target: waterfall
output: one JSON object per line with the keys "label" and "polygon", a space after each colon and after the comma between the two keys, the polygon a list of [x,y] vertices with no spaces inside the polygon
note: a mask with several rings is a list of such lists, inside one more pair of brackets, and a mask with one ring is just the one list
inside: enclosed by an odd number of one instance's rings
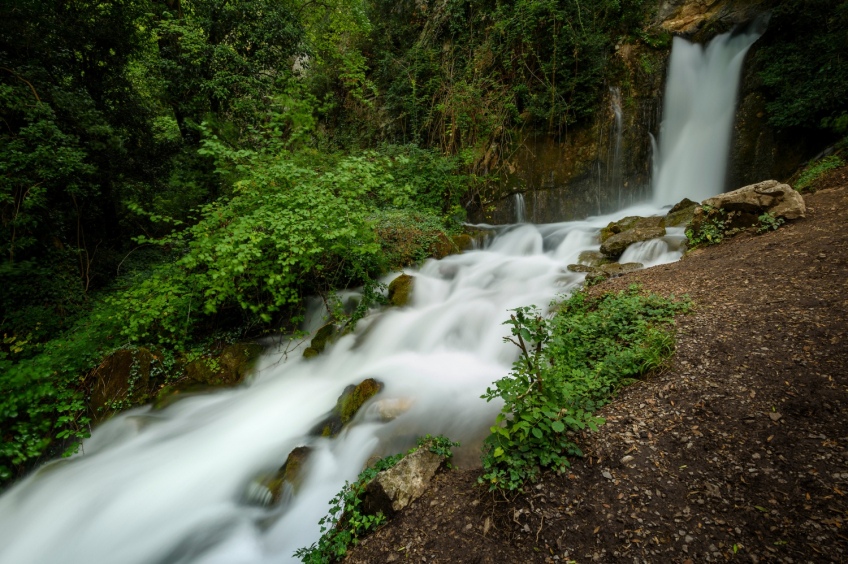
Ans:
{"label": "waterfall", "polygon": [[765,19],[750,25],[746,30],[727,33],[714,38],[706,48],[679,37],[674,37],[668,72],[658,150],[654,152],[654,202],[659,205],[673,204],[686,197],[698,202],[723,192],[738,87],[742,65],[747,51],[762,33]]}
{"label": "waterfall", "polygon": [[516,193],[514,197],[515,219],[516,223],[521,224],[526,223],[526,212],[525,201],[522,193]]}
{"label": "waterfall", "polygon": [[[408,449],[416,436],[442,433],[466,445],[457,455],[458,462],[479,463],[479,445],[501,406],[479,399],[489,385],[509,372],[518,350],[501,339],[509,333],[503,323],[512,308],[534,304],[544,307],[556,296],[579,286],[585,276],[565,269],[583,250],[597,250],[599,229],[622,215],[650,215],[660,212],[657,207],[645,206],[587,220],[547,225],[504,225],[485,248],[424,263],[420,269],[407,271],[416,276],[411,305],[373,312],[355,329],[315,358],[305,360],[296,344],[287,356],[275,349],[264,355],[251,382],[239,388],[186,397],[160,411],[145,406],[120,414],[98,427],[84,445],[84,453],[42,467],[0,496],[0,562],[35,564],[149,564],[178,562],[196,564],[267,564],[293,561],[293,552],[319,539],[319,521],[346,480],[353,480],[373,454],[393,454]],[[280,507],[266,507],[256,503],[256,479],[278,469],[292,449],[305,444],[313,448],[299,492]],[[345,387],[368,378],[378,378],[386,387],[364,407],[342,434],[334,439],[310,436],[309,431],[333,406]],[[411,407],[392,421],[383,421],[378,412],[380,400]],[[642,249],[641,255],[654,261],[675,260],[680,256],[664,245],[657,249]],[[312,315],[310,326],[320,326],[321,319]]]}
{"label": "waterfall", "polygon": [[611,152],[612,157],[607,166],[608,168],[607,176],[609,187],[617,188],[618,194],[618,202],[617,209],[623,208],[622,195],[622,162],[621,149],[623,133],[623,115],[621,103],[621,95],[620,88],[611,86],[610,91],[611,106],[614,116],[614,130],[610,140],[612,145]]}

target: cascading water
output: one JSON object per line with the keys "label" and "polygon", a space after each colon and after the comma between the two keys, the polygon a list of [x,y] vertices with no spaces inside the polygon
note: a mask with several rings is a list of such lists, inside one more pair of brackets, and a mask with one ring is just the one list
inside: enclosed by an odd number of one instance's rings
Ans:
{"label": "cascading water", "polygon": [[[44,467],[0,497],[0,563],[137,564],[182,562],[223,564],[289,562],[295,549],[313,543],[319,535],[318,520],[328,511],[328,502],[347,480],[354,479],[372,453],[392,454],[409,447],[412,436],[441,433],[470,445],[470,458],[480,455],[476,447],[500,408],[479,398],[492,382],[508,373],[518,349],[501,341],[508,331],[502,324],[511,308],[532,304],[545,307],[553,297],[582,283],[583,275],[566,271],[583,250],[598,249],[598,229],[624,214],[657,214],[657,208],[645,207],[583,221],[538,226],[525,224],[503,227],[486,248],[425,263],[417,273],[412,304],[376,313],[361,321],[355,334],[344,337],[320,356],[304,361],[296,348],[286,361],[278,354],[266,354],[250,386],[186,398],[159,412],[143,407],[120,415],[99,427],[85,444],[85,454]],[[276,470],[293,448],[306,443],[313,447],[302,488],[283,508],[266,508],[245,501],[256,477]],[[337,439],[309,437],[309,430],[333,406],[344,387],[371,377],[384,382],[385,388]],[[374,413],[379,399],[411,401],[411,409],[392,421],[384,422]]]}
{"label": "cascading water", "polygon": [[611,160],[608,164],[607,176],[608,180],[608,185],[618,189],[618,209],[623,208],[622,197],[622,187],[623,182],[622,173],[622,161],[621,149],[623,134],[623,112],[621,104],[621,93],[619,87],[610,87],[610,94],[611,106],[614,116],[614,131],[611,137]]}
{"label": "cascading water", "polygon": [[515,219],[516,223],[521,224],[526,223],[526,207],[524,198],[522,193],[516,193],[514,197]]}
{"label": "cascading water", "polygon": [[[160,563],[233,564],[289,562],[295,549],[313,543],[319,535],[318,521],[345,481],[354,479],[372,453],[391,454],[407,448],[414,436],[441,433],[472,445],[484,436],[499,407],[479,398],[491,382],[507,374],[518,350],[502,342],[509,309],[532,304],[543,306],[581,283],[584,275],[569,272],[565,266],[578,261],[580,251],[597,249],[599,228],[625,215],[655,215],[663,212],[656,206],[642,206],[583,221],[537,226],[523,223],[523,200],[515,199],[518,224],[501,228],[486,248],[425,263],[417,274],[411,306],[372,313],[359,327],[315,359],[304,360],[296,346],[288,356],[267,352],[249,386],[186,398],[158,412],[146,407],[123,413],[99,427],[85,443],[83,454],[44,466],[0,497],[0,562],[35,564],[156,564]],[[676,40],[670,80],[688,85],[670,87],[659,178],[656,202],[663,204],[689,196],[698,172],[716,165],[716,150],[697,146],[728,134],[703,131],[718,118],[704,115],[708,107],[725,117],[735,94],[716,93],[729,107],[721,107],[711,99],[684,103],[683,92],[698,93],[731,84],[706,60],[729,59],[738,68],[751,35],[717,38],[700,61],[695,48]],[[384,382],[386,388],[359,413],[351,425],[336,439],[312,437],[309,433],[347,385],[372,377]],[[299,492],[276,509],[257,505],[256,479],[277,469],[294,447],[306,444],[313,448]],[[653,265],[678,259],[682,234],[672,230],[665,238],[631,246],[621,259]],[[378,402],[395,399],[409,409],[386,423],[377,414]],[[685,60],[700,70],[682,69]]]}
{"label": "cascading water", "polygon": [[685,196],[698,202],[723,192],[737,92],[742,65],[747,51],[762,33],[765,20],[758,20],[743,31],[727,33],[714,38],[707,47],[691,43],[679,37],[674,37],[665,92],[663,116],[658,147],[654,144],[654,202],[659,205],[675,204]]}

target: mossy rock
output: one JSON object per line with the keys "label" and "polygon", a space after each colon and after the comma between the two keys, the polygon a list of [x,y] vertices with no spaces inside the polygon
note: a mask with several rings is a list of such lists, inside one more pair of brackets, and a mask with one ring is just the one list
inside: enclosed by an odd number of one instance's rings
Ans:
{"label": "mossy rock", "polygon": [[116,412],[132,406],[147,403],[151,396],[162,383],[160,378],[152,375],[151,366],[157,357],[149,350],[144,348],[119,350],[104,358],[98,366],[87,377],[86,382],[89,392],[89,408],[95,423],[101,422]]}
{"label": "mossy rock", "polygon": [[631,245],[635,243],[661,237],[667,234],[664,226],[646,226],[648,227],[637,226],[612,236],[605,240],[602,244],[600,249],[603,254],[611,258],[617,258]]}
{"label": "mossy rock", "polygon": [[685,198],[680,202],[672,207],[665,217],[665,227],[673,227],[686,226],[691,222],[696,209],[698,208],[699,204],[688,199],[689,198]]}
{"label": "mossy rock", "polygon": [[600,266],[599,270],[611,278],[617,277],[627,273],[643,269],[644,265],[640,263],[612,263]]}
{"label": "mossy rock", "polygon": [[411,298],[414,287],[414,277],[406,274],[403,274],[396,278],[389,284],[388,291],[388,300],[391,305],[399,307],[407,306]]}
{"label": "mossy rock", "polygon": [[617,221],[609,223],[606,227],[601,229],[600,236],[600,241],[602,244],[612,237],[630,230],[637,229],[644,229],[665,228],[665,218],[660,216],[645,217],[637,216],[628,216]]}
{"label": "mossy rock", "polygon": [[353,418],[366,401],[378,394],[383,388],[383,384],[374,379],[369,378],[357,385],[349,385],[340,396],[335,407],[320,423],[313,428],[310,434],[326,437],[336,437],[341,431]]}
{"label": "mossy rock", "polygon": [[332,323],[329,323],[320,328],[312,339],[308,348],[304,350],[303,356],[306,358],[314,357],[323,352],[328,344],[332,344],[340,334],[340,328],[336,325]]}
{"label": "mossy rock", "polygon": [[592,266],[583,264],[571,264],[567,266],[567,270],[571,272],[580,273],[587,273],[594,272],[600,270],[596,266]]}
{"label": "mossy rock", "polygon": [[299,490],[303,482],[304,477],[303,468],[307,462],[313,450],[310,446],[299,446],[292,450],[285,462],[275,474],[269,478],[257,480],[258,483],[266,488],[271,497],[258,500],[264,505],[275,505],[282,501],[287,485],[295,493]]}
{"label": "mossy rock", "polygon": [[611,259],[600,252],[588,250],[589,251],[582,251],[578,257],[578,263],[582,265],[591,266],[595,267],[610,263]]}

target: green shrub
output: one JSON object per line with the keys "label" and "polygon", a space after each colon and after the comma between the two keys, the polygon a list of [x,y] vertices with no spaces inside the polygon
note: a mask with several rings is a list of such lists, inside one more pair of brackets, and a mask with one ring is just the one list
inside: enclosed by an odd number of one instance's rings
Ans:
{"label": "green shrub", "polygon": [[779,218],[768,212],[766,212],[758,217],[759,224],[760,224],[757,230],[758,233],[764,233],[771,230],[776,230],[786,222],[783,218]]}
{"label": "green shrub", "polygon": [[812,189],[817,181],[830,171],[836,169],[845,165],[844,160],[837,155],[829,155],[807,165],[799,176],[795,184],[795,189],[800,192],[808,191]]}
{"label": "green shrub", "polygon": [[641,295],[636,285],[626,291],[593,297],[584,291],[578,292],[556,305],[554,315],[547,319],[534,307],[517,308],[507,323],[511,330],[511,337],[504,338],[522,350],[509,375],[495,382],[482,397],[489,401],[500,397],[505,403],[484,445],[483,474],[479,481],[492,489],[517,490],[526,482],[536,480],[544,467],[562,473],[569,465],[568,457],[583,455],[575,442],[576,434],[588,428],[594,431],[604,420],[592,414],[621,386],[661,365],[673,352],[674,339],[669,327],[675,314],[688,311],[688,301],[677,302],[654,295]]}

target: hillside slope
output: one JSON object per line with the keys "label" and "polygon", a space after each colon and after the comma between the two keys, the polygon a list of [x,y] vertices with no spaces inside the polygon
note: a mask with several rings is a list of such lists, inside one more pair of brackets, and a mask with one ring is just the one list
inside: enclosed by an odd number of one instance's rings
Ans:
{"label": "hillside slope", "polygon": [[677,353],[665,371],[627,389],[602,412],[609,423],[583,443],[588,457],[576,462],[567,476],[547,475],[526,494],[510,500],[477,487],[475,470],[441,474],[430,492],[349,555],[348,562],[516,562],[589,561],[708,562],[712,561],[837,562],[848,559],[848,536],[843,529],[848,516],[848,233],[845,229],[848,188],[844,184],[806,197],[808,217],[761,236],[744,235],[689,255],[680,262],[641,271],[600,285],[595,291],[621,289],[635,282],[658,294],[689,294],[696,308],[679,322]]}

